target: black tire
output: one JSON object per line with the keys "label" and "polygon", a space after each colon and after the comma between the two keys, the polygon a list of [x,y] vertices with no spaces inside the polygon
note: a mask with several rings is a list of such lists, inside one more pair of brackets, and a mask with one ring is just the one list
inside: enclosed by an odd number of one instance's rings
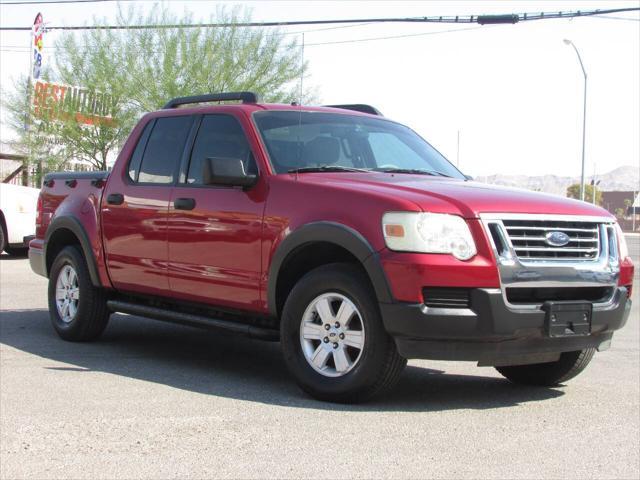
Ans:
{"label": "black tire", "polygon": [[[86,262],[80,249],[75,246],[67,246],[58,254],[53,263],[50,272],[48,294],[50,318],[54,329],[61,338],[68,341],[81,342],[96,340],[102,333],[108,322],[110,314],[106,304],[107,298],[106,292],[102,289],[93,286]],[[79,295],[76,313],[72,320],[65,322],[60,315],[56,302],[56,285],[61,271],[67,265],[73,268],[77,276]]]}
{"label": "black tire", "polygon": [[[352,265],[336,263],[319,267],[306,274],[293,288],[284,305],[281,323],[281,344],[286,365],[300,387],[310,395],[320,400],[341,403],[350,403],[363,402],[391,388],[397,381],[406,364],[406,359],[400,356],[393,341],[384,328],[376,300],[368,280],[359,269]],[[351,370],[338,377],[327,377],[315,370],[306,359],[301,345],[300,332],[301,323],[305,309],[319,296],[328,292],[343,295],[355,305],[360,315],[365,334],[364,343],[359,359],[355,361]]]}
{"label": "black tire", "polygon": [[537,364],[514,366],[496,367],[497,371],[513,383],[524,385],[550,387],[563,383],[575,377],[585,369],[595,354],[596,348],[590,348],[585,350],[562,353],[559,360],[553,362]]}
{"label": "black tire", "polygon": [[6,244],[6,239],[7,237],[4,228],[2,217],[0,217],[0,254],[5,250]]}
{"label": "black tire", "polygon": [[6,251],[6,253],[12,256],[19,257],[27,257],[29,248],[27,247],[10,247],[6,246],[4,250]]}

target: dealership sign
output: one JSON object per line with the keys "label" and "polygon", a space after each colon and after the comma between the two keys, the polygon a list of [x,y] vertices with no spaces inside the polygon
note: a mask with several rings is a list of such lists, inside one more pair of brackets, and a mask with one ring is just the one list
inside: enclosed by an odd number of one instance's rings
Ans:
{"label": "dealership sign", "polygon": [[35,18],[32,29],[32,62],[31,76],[34,83],[34,89],[32,93],[34,115],[35,119],[44,119],[65,121],[72,120],[85,125],[111,125],[115,124],[112,114],[114,110],[114,101],[113,96],[107,93],[99,92],[85,88],[49,82],[42,79],[43,47],[43,41],[45,30],[42,13],[38,13]]}
{"label": "dealership sign", "polygon": [[114,100],[112,95],[106,93],[98,92],[85,88],[41,81],[37,81],[34,86],[33,103],[35,117],[64,121],[74,119],[79,123],[89,125],[111,125],[115,124],[112,114],[114,107]]}
{"label": "dealership sign", "polygon": [[40,80],[35,82],[31,97],[32,111],[31,119],[40,143],[52,148],[65,143],[58,135],[60,127],[64,127],[66,122],[74,122],[83,129],[98,126],[114,127],[117,123],[113,117],[114,105],[113,96],[85,88],[67,85]]}

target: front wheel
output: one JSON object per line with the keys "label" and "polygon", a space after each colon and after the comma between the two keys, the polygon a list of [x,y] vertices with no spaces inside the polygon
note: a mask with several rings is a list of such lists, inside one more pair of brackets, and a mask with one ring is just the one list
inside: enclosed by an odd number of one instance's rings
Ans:
{"label": "front wheel", "polygon": [[92,283],[86,262],[80,250],[75,246],[68,246],[63,249],[54,260],[50,273],[48,293],[50,317],[54,328],[60,337],[69,341],[90,341],[99,337],[107,325],[110,314],[106,304],[107,299],[104,289],[96,288]]}
{"label": "front wheel", "polygon": [[343,403],[351,403],[364,401],[392,387],[396,382],[406,363],[405,359],[398,354],[394,341],[384,329],[376,301],[368,280],[357,268],[348,264],[330,264],[316,269],[305,275],[294,287],[285,303],[281,325],[281,342],[287,367],[303,390],[321,400]]}
{"label": "front wheel", "polygon": [[558,361],[546,363],[514,366],[496,367],[496,370],[510,381],[517,384],[539,386],[554,386],[565,382],[575,377],[585,369],[593,357],[596,349],[590,348],[584,350],[562,353]]}

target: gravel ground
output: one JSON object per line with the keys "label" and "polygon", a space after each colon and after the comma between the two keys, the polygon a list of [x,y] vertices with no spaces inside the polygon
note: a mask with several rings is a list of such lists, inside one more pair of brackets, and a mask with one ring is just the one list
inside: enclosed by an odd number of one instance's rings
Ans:
{"label": "gravel ground", "polygon": [[[46,280],[31,273],[27,260],[0,257],[0,478],[176,478],[181,477],[250,478],[633,478],[640,478],[640,342],[637,276],[632,317],[624,330],[615,335],[611,350],[598,354],[584,373],[563,387],[550,389],[518,388],[505,381],[492,368],[479,368],[471,363],[411,361],[397,388],[385,397],[364,405],[342,406],[320,403],[304,396],[287,376],[277,345],[230,337],[123,315],[114,316],[103,338],[95,344],[70,344],[58,339],[50,326],[46,309]],[[638,265],[639,236],[628,239]]]}

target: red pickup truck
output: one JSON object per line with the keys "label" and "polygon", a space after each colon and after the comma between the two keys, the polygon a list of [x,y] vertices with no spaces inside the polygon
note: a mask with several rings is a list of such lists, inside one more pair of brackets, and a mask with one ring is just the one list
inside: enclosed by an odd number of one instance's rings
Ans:
{"label": "red pickup truck", "polygon": [[[528,191],[495,187],[472,182],[411,129],[385,118],[367,104],[324,107],[264,104],[250,91],[173,99],[162,110],[145,115],[129,136],[111,172],[47,174],[38,204],[36,237],[29,245],[32,270],[49,278],[49,310],[54,329],[64,340],[87,341],[100,337],[112,312],[122,312],[281,342],[286,365],[301,388],[319,399],[340,402],[363,401],[394,385],[409,358],[463,360],[494,367],[513,383],[548,386],[567,381],[585,368],[597,350],[609,348],[613,332],[624,325],[630,313],[633,266],[621,231],[611,214],[587,203]],[[233,99],[239,103],[210,104]]]}

